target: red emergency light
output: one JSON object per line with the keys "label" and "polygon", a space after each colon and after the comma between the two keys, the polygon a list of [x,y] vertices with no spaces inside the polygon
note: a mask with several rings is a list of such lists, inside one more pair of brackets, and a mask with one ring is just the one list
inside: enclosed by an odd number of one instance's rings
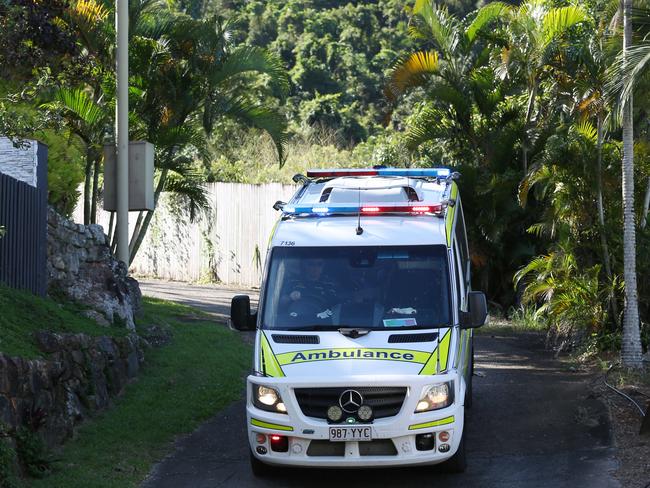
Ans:
{"label": "red emergency light", "polygon": [[368,214],[400,213],[438,213],[442,211],[442,205],[438,204],[436,205],[419,205],[415,206],[411,205],[387,206],[361,206],[361,213]]}

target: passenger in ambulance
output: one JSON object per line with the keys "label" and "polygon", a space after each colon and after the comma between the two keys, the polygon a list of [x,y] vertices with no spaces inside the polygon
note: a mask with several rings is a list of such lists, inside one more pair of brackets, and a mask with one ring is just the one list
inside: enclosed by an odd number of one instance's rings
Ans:
{"label": "passenger in ambulance", "polygon": [[300,261],[300,273],[287,281],[283,287],[283,292],[280,297],[280,304],[292,319],[300,319],[301,323],[307,318],[319,321],[331,321],[333,307],[339,302],[336,283],[328,276],[323,273],[325,263],[323,259],[314,258]]}

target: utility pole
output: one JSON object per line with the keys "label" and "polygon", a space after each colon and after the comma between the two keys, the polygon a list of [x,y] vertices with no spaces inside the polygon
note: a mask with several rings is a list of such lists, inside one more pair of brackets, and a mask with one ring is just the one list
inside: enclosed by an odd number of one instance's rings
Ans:
{"label": "utility pole", "polygon": [[115,138],[116,142],[117,170],[116,178],[117,222],[116,228],[117,238],[117,259],[124,262],[128,269],[129,261],[129,243],[128,239],[129,229],[128,221],[129,205],[129,158],[128,79],[129,74],[128,63],[128,35],[129,23],[128,0],[116,0],[115,25],[117,42],[116,51],[117,91]]}

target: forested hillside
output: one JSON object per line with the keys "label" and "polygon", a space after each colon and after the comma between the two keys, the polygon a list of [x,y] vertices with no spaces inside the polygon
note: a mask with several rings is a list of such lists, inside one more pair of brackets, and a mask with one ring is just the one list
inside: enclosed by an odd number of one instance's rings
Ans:
{"label": "forested hillside", "polygon": [[[249,44],[267,48],[279,55],[288,71],[292,84],[285,109],[294,131],[307,134],[306,127],[332,135],[337,146],[349,148],[373,135],[389,124],[398,122],[395,117],[391,122],[391,108],[384,94],[386,75],[396,60],[414,44],[407,34],[410,4],[404,0],[348,1],[316,0],[255,0],[251,1],[239,0],[224,2],[205,0],[185,0],[179,3],[189,14],[197,16],[221,15],[233,21],[233,31],[236,38]],[[457,14],[464,15],[475,8],[475,2],[451,1],[445,3]]]}

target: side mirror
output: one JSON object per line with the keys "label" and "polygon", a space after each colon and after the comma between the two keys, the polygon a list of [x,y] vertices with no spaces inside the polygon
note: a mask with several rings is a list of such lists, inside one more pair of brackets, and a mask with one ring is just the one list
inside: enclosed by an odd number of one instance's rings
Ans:
{"label": "side mirror", "polygon": [[231,321],[233,326],[236,330],[243,331],[255,330],[256,326],[256,320],[257,314],[251,314],[250,309],[250,299],[248,295],[237,295],[232,298],[231,305]]}
{"label": "side mirror", "polygon": [[460,324],[461,328],[465,329],[481,327],[485,324],[487,317],[487,303],[485,295],[483,292],[475,291],[470,291],[468,294],[468,312],[460,312]]}

